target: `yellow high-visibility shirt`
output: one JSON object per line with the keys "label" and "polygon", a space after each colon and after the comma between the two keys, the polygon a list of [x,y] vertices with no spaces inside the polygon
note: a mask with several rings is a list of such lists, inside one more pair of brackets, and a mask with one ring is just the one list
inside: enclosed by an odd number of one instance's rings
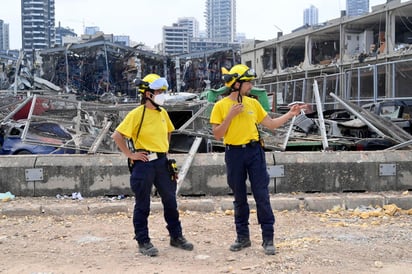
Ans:
{"label": "yellow high-visibility shirt", "polygon": [[128,113],[124,119],[115,130],[128,138],[132,138],[136,150],[137,149],[142,149],[157,152],[168,152],[169,146],[168,133],[172,132],[175,129],[166,110],[161,107],[161,111],[154,109],[146,108],[139,135],[137,136],[138,129],[142,118],[144,106],[141,105]]}
{"label": "yellow high-visibility shirt", "polygon": [[[259,135],[257,125],[266,117],[267,113],[256,99],[244,96],[242,100],[242,103],[244,107],[243,112],[233,118],[224,136],[223,140],[224,144],[237,145],[246,144],[254,140],[259,140]],[[210,123],[218,125],[222,123],[233,105],[238,103],[228,97],[226,97],[215,103],[210,116]]]}

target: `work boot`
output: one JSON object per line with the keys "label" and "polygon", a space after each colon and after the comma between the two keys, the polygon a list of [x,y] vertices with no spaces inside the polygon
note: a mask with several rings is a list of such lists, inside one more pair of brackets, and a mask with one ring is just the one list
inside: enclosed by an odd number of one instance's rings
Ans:
{"label": "work boot", "polygon": [[187,241],[183,236],[180,236],[176,238],[170,238],[170,245],[174,247],[189,251],[193,250],[193,244]]}
{"label": "work boot", "polygon": [[145,243],[139,243],[139,251],[144,255],[148,256],[153,257],[158,255],[158,249],[154,247],[152,243],[151,242],[147,242]]}
{"label": "work boot", "polygon": [[230,246],[230,250],[233,251],[239,251],[244,248],[249,247],[251,246],[251,242],[249,238],[237,238],[234,243]]}
{"label": "work boot", "polygon": [[275,247],[272,240],[266,240],[265,242],[264,240],[262,245],[264,249],[265,254],[268,255],[275,255],[276,252]]}

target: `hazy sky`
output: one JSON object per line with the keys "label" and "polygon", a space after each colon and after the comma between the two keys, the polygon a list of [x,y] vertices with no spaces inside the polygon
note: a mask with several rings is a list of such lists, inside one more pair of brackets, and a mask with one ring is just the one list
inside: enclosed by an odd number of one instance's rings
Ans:
{"label": "hazy sky", "polygon": [[[55,11],[56,25],[60,22],[62,27],[70,27],[79,35],[83,33],[84,26],[98,26],[105,34],[124,35],[129,35],[133,41],[141,42],[149,46],[154,46],[162,41],[162,26],[171,26],[180,17],[195,17],[199,22],[201,31],[205,29],[205,21],[204,17],[206,0],[78,0],[55,0]],[[346,9],[346,0],[289,0],[285,1],[273,0],[237,0],[237,33],[244,33],[249,40],[253,38],[264,40],[275,38],[280,28],[286,34],[303,25],[303,10],[313,5],[319,9],[319,22],[323,22],[340,17],[340,11]],[[0,0],[0,18],[10,26],[10,49],[17,49],[21,47],[21,0]],[[370,6],[386,3],[386,0],[370,0]]]}

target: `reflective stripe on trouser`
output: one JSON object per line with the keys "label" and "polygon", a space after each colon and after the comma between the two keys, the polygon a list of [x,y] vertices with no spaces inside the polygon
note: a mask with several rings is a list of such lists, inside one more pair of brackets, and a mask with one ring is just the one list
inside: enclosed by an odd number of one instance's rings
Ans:
{"label": "reflective stripe on trouser", "polygon": [[258,221],[261,226],[263,240],[273,240],[275,218],[270,204],[269,191],[268,187],[269,183],[269,176],[267,170],[264,149],[259,145],[251,147],[228,149],[226,147],[225,158],[227,173],[227,181],[230,188],[232,189],[234,197],[235,225],[238,238],[244,238],[249,237],[249,217],[250,211],[247,199],[247,191],[246,180],[248,175],[251,186],[251,190],[256,203],[257,217]]}
{"label": "reflective stripe on trouser", "polygon": [[182,230],[177,207],[176,194],[176,182],[173,182],[168,171],[167,162],[167,157],[163,157],[149,162],[135,161],[130,179],[130,186],[135,195],[135,202],[133,216],[133,222],[136,241],[143,243],[149,241],[148,217],[150,213],[150,206],[152,187],[154,185],[160,195],[164,210],[164,217],[167,224],[167,228],[171,237],[178,237],[182,235]]}

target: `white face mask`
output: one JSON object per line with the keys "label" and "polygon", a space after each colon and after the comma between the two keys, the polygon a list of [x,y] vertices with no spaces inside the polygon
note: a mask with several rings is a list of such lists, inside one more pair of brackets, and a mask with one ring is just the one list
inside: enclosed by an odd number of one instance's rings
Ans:
{"label": "white face mask", "polygon": [[166,101],[165,93],[160,93],[162,94],[155,95],[153,100],[154,102],[155,103],[160,106],[164,105],[165,99]]}

